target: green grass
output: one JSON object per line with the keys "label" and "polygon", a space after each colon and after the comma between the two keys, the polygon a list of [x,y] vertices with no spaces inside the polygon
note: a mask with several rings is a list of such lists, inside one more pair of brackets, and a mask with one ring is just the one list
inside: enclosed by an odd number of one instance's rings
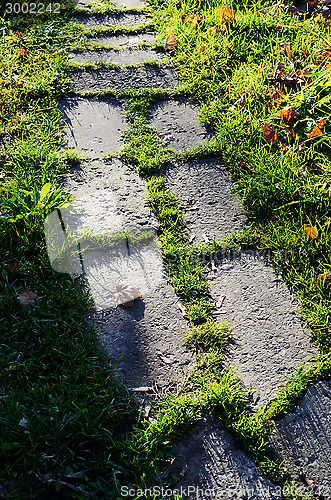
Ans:
{"label": "green grass", "polygon": [[[56,17],[47,15],[37,18],[25,16],[3,20],[0,50],[0,116],[2,148],[0,160],[0,273],[1,342],[0,369],[0,444],[1,484],[13,498],[57,498],[56,480],[71,484],[60,491],[68,498],[84,498],[87,491],[99,498],[120,498],[120,485],[148,487],[159,482],[160,473],[167,468],[171,442],[193,426],[203,412],[212,412],[256,461],[265,474],[275,481],[282,469],[269,455],[267,439],[274,421],[293,409],[310,385],[330,374],[330,191],[330,71],[317,61],[331,40],[323,20],[296,19],[272,6],[259,13],[260,5],[255,2],[232,2],[237,16],[225,32],[209,33],[211,27],[219,25],[216,1],[212,10],[205,2],[182,1],[178,9],[174,3],[151,0],[151,23],[135,27],[83,27],[74,22],[69,8]],[[158,400],[149,419],[142,419],[139,403],[114,378],[108,359],[97,349],[95,328],[87,320],[94,307],[84,285],[77,289],[69,276],[53,272],[48,261],[42,223],[49,212],[71,201],[58,182],[69,166],[81,159],[77,151],[60,152],[61,124],[56,102],[69,89],[66,54],[68,50],[90,48],[90,38],[101,34],[142,32],[157,26],[161,46],[170,28],[180,42],[171,63],[183,78],[181,88],[172,92],[149,90],[96,93],[105,97],[125,97],[128,128],[121,158],[134,165],[147,182],[149,205],[160,221],[160,239],[165,269],[186,311],[191,330],[186,339],[197,355],[198,367],[177,394]],[[302,312],[322,355],[312,367],[300,369],[270,405],[252,414],[246,391],[236,373],[223,370],[223,353],[232,329],[210,319],[213,305],[208,292],[205,253],[235,249],[251,245],[267,253],[302,300]],[[253,225],[225,241],[196,246],[189,244],[179,200],[165,188],[161,169],[169,162],[222,154]],[[201,121],[215,131],[216,143],[180,154],[169,151],[146,121],[150,106],[156,98],[192,95],[201,105]],[[295,70],[310,68],[311,82],[296,88],[281,88],[271,77],[277,62],[282,62],[287,74],[297,59]],[[283,124],[278,111],[291,105],[302,115],[293,132]],[[16,298],[25,290],[37,293],[34,305],[23,307]],[[273,48],[279,42],[290,42],[293,58],[276,54]],[[265,121],[278,133],[279,138],[270,145],[262,132]],[[204,17],[197,29],[181,19],[194,11]],[[324,118],[323,136],[308,142],[307,134]],[[306,236],[304,224],[318,227],[318,236],[315,240]],[[278,105],[270,95],[281,89],[284,101]],[[112,12],[110,4],[106,2],[93,11]],[[47,484],[45,474],[55,480]],[[291,477],[283,476],[290,486]]]}

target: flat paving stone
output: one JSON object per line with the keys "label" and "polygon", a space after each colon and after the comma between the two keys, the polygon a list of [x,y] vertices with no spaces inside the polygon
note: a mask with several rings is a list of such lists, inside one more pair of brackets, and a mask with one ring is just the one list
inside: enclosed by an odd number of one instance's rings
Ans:
{"label": "flat paving stone", "polygon": [[179,84],[179,79],[177,75],[169,69],[163,68],[146,68],[123,69],[108,69],[100,70],[76,71],[70,72],[69,76],[72,80],[74,84],[74,89],[79,92],[88,91],[114,90],[118,91],[123,90],[139,90],[142,88],[153,88],[170,89],[175,87]]}
{"label": "flat paving stone", "polygon": [[79,14],[75,14],[71,19],[85,26],[91,27],[95,27],[120,26],[132,26],[148,24],[152,20],[142,13],[127,13],[123,13],[109,14],[95,14],[91,15]]}
{"label": "flat paving stone", "polygon": [[291,295],[283,280],[277,275],[271,266],[267,266],[264,260],[259,256],[257,251],[243,251],[238,255],[226,260],[219,256],[217,270],[208,272],[209,289],[215,302],[225,294],[225,299],[219,311],[224,313],[217,316],[220,321],[226,321],[234,328],[233,339],[224,355],[229,367],[238,367],[238,373],[244,383],[251,391],[255,391],[253,395],[253,403],[258,407],[266,404],[277,395],[278,389],[285,383],[288,378],[296,373],[294,366],[299,368],[302,363],[309,363],[309,358],[317,354],[317,349],[310,344],[308,331],[301,326],[296,310],[298,305],[295,297]]}
{"label": "flat paving stone", "polygon": [[145,7],[147,4],[147,3],[140,0],[113,0],[114,5],[116,8],[123,9],[129,9]]}
{"label": "flat paving stone", "polygon": [[84,99],[75,97],[63,99],[59,101],[59,108],[66,126],[64,133],[65,147],[72,148],[78,147],[78,150],[84,152],[88,157],[97,158],[115,151],[122,146],[121,135],[126,127],[122,110],[122,105],[118,102],[104,100],[90,99]]}
{"label": "flat paving stone", "polygon": [[[97,312],[94,318],[99,327],[99,339],[123,379],[132,387],[151,385],[155,382],[162,387],[172,381],[180,382],[195,365],[194,357],[184,345],[183,338],[188,331],[188,327],[177,305],[178,300],[168,279],[163,273],[159,273],[153,282],[154,274],[149,265],[145,268],[150,281],[141,299],[134,302],[133,307],[106,307],[102,310],[103,303],[97,298]],[[130,231],[134,228],[149,229],[158,227],[157,222],[146,204],[146,185],[139,177],[135,169],[130,169],[114,158],[110,163],[95,161],[83,164],[81,170],[73,170],[66,180],[66,186],[77,199],[91,195],[94,201],[100,194],[103,198],[91,212],[91,219],[88,225],[93,232],[104,231],[110,211],[114,214],[114,204],[117,208],[116,215],[108,225]],[[103,284],[108,272],[106,267],[115,268],[115,263],[108,260],[96,250],[83,252],[83,261],[86,274],[91,286],[93,299],[95,284]]]}
{"label": "flat paving stone", "polygon": [[151,61],[153,60],[160,61],[165,58],[165,55],[156,52],[151,49],[127,50],[122,49],[120,50],[112,50],[92,51],[72,53],[68,53],[68,61],[80,64],[88,63],[95,64],[102,62],[124,66],[131,64],[138,64],[147,61]]}
{"label": "flat paving stone", "polygon": [[284,461],[284,464],[294,479],[298,479],[302,472],[306,477],[314,481],[316,485],[320,487],[319,494],[325,498],[331,496],[331,380],[319,382],[309,389],[294,411],[283,418],[274,428],[269,438],[272,449],[280,461]]}
{"label": "flat paving stone", "polygon": [[196,147],[205,143],[212,138],[212,134],[206,131],[205,127],[199,123],[198,118],[197,108],[193,100],[183,98],[176,100],[167,100],[156,103],[152,106],[150,114],[150,120],[151,124],[159,133],[160,138],[172,149],[176,151],[182,151]]}
{"label": "flat paving stone", "polygon": [[89,41],[100,45],[112,47],[133,47],[143,42],[150,44],[154,43],[156,40],[155,33],[140,33],[138,34],[125,34],[115,35],[101,36],[94,38],[90,38]]}
{"label": "flat paving stone", "polygon": [[165,185],[173,194],[181,199],[182,212],[191,235],[195,235],[194,243],[205,240],[203,235],[220,240],[234,232],[243,228],[247,220],[237,196],[234,191],[229,175],[225,169],[221,158],[205,158],[185,163],[172,163],[161,171],[165,181]]}
{"label": "flat paving stone", "polygon": [[237,447],[233,439],[222,428],[218,420],[212,416],[206,415],[199,421],[197,426],[188,437],[181,439],[171,450],[177,457],[171,469],[172,478],[178,477],[181,472],[186,469],[185,476],[171,487],[178,490],[184,500],[198,499],[227,500],[231,499],[250,500],[263,500],[280,499],[279,493],[271,482],[263,477],[252,460],[248,458],[246,454]]}

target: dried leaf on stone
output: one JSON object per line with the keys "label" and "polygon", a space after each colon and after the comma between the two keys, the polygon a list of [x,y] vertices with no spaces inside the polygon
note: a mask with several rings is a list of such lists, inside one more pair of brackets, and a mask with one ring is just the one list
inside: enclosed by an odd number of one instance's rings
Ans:
{"label": "dried leaf on stone", "polygon": [[141,293],[138,289],[127,282],[122,281],[122,282],[117,283],[116,288],[115,299],[116,307],[122,304],[126,307],[130,307],[133,305],[133,301],[137,299],[142,297]]}
{"label": "dried leaf on stone", "polygon": [[169,34],[169,35],[166,40],[165,47],[165,51],[169,53],[170,55],[174,54],[175,49],[179,42],[179,40],[173,34]]}
{"label": "dried leaf on stone", "polygon": [[318,237],[318,230],[316,226],[313,226],[313,227],[309,224],[305,224],[304,226],[306,234],[307,237],[313,239],[317,239]]}
{"label": "dried leaf on stone", "polygon": [[263,133],[266,140],[271,144],[275,141],[277,140],[278,136],[274,128],[266,123],[265,122],[263,129]]}
{"label": "dried leaf on stone", "polygon": [[147,392],[152,391],[153,388],[152,387],[144,386],[138,386],[140,387],[128,388],[129,393],[130,392]]}
{"label": "dried leaf on stone", "polygon": [[17,297],[18,302],[22,305],[25,306],[31,306],[35,305],[35,299],[37,299],[38,295],[34,292],[30,291],[27,291],[23,292],[18,296]]}
{"label": "dried leaf on stone", "polygon": [[188,316],[185,306],[179,302],[178,304],[178,308],[179,308],[183,316],[183,317],[187,317]]}
{"label": "dried leaf on stone", "polygon": [[301,117],[301,116],[293,107],[289,107],[278,111],[280,116],[283,120],[285,124],[291,127],[294,127],[296,123]]}

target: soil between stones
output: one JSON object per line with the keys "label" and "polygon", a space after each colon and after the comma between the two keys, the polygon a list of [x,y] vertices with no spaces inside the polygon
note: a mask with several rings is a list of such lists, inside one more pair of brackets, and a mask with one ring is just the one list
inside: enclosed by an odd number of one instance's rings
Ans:
{"label": "soil between stones", "polygon": [[142,88],[171,89],[179,85],[179,79],[177,75],[169,69],[165,68],[157,68],[140,67],[129,69],[112,69],[80,71],[74,71],[69,73],[69,77],[73,80],[75,91],[81,92],[86,91],[114,90],[119,91],[125,89],[139,90]]}

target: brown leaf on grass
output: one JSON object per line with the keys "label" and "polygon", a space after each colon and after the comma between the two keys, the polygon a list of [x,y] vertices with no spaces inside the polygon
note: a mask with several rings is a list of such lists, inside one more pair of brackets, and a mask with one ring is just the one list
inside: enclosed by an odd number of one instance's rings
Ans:
{"label": "brown leaf on grass", "polygon": [[278,42],[273,48],[275,52],[279,54],[283,54],[287,55],[287,57],[291,59],[292,58],[291,45],[290,43],[280,42]]}
{"label": "brown leaf on grass", "polygon": [[225,25],[235,19],[235,12],[231,10],[232,9],[228,6],[223,6],[225,7],[218,7],[218,12],[219,20],[221,25]]}
{"label": "brown leaf on grass", "polygon": [[280,110],[278,112],[280,116],[283,120],[285,124],[291,127],[294,127],[296,123],[301,117],[301,115],[292,107],[288,108],[287,108]]}
{"label": "brown leaf on grass", "polygon": [[171,34],[167,37],[165,45],[165,51],[169,53],[169,55],[173,55],[176,47],[179,44],[179,40],[172,34]]}
{"label": "brown leaf on grass", "polygon": [[203,17],[198,14],[191,13],[186,19],[184,14],[184,21],[183,19],[184,24],[188,23],[192,23],[192,26],[194,29],[197,28],[198,24],[202,22],[203,18]]}
{"label": "brown leaf on grass", "polygon": [[318,231],[317,226],[313,226],[313,227],[309,224],[305,224],[304,227],[306,234],[307,237],[313,239],[317,239],[318,237]]}
{"label": "brown leaf on grass", "polygon": [[116,284],[116,288],[115,299],[116,307],[122,304],[126,307],[130,307],[133,305],[133,301],[137,299],[142,297],[141,292],[135,287],[131,285],[127,282],[122,281]]}
{"label": "brown leaf on grass", "polygon": [[322,118],[319,123],[314,128],[312,132],[308,134],[307,135],[308,138],[313,138],[318,137],[323,135],[322,128],[323,130],[324,125],[324,121]]}
{"label": "brown leaf on grass", "polygon": [[30,291],[26,291],[24,292],[23,292],[18,296],[17,297],[18,302],[22,305],[25,306],[31,306],[35,305],[35,299],[39,296],[34,292]]}
{"label": "brown leaf on grass", "polygon": [[277,140],[278,136],[274,128],[266,123],[265,123],[263,128],[263,132],[264,136],[269,143],[271,144],[275,141]]}

